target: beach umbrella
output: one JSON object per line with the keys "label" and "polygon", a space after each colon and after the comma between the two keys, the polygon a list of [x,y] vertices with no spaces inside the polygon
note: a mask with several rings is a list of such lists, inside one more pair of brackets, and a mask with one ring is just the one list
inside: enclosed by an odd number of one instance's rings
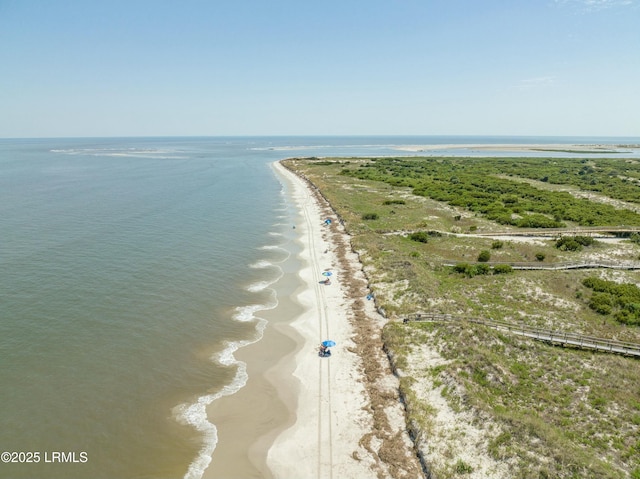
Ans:
{"label": "beach umbrella", "polygon": [[322,273],[323,276],[327,276],[327,277],[332,275],[332,272],[328,271],[326,271]]}
{"label": "beach umbrella", "polygon": [[334,341],[330,340],[326,340],[321,343],[321,344],[326,347],[332,347],[336,345],[336,343]]}

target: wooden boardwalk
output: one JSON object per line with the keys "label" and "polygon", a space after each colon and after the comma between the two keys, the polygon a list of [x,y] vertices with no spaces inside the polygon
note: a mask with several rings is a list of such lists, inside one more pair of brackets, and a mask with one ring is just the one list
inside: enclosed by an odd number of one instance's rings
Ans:
{"label": "wooden boardwalk", "polygon": [[405,318],[402,322],[419,321],[464,321],[483,325],[493,329],[547,342],[554,345],[586,349],[640,358],[640,344],[593,337],[574,333],[547,330],[499,320],[481,319],[455,315],[431,313],[416,313]]}
{"label": "wooden boardwalk", "polygon": [[441,262],[445,266],[454,266],[458,264],[468,264],[472,265],[479,264],[486,264],[490,266],[503,265],[508,265],[517,270],[557,270],[580,269],[593,269],[600,268],[629,270],[640,270],[640,262],[632,261],[622,261],[618,262],[601,260],[595,261],[571,262],[543,263],[545,262],[483,262],[445,260]]}
{"label": "wooden boardwalk", "polygon": [[598,226],[594,227],[562,228],[526,228],[495,232],[477,231],[470,234],[473,236],[543,236],[548,237],[573,236],[577,235],[599,237],[609,237],[614,236],[623,237],[628,236],[634,233],[640,233],[640,227],[636,226]]}

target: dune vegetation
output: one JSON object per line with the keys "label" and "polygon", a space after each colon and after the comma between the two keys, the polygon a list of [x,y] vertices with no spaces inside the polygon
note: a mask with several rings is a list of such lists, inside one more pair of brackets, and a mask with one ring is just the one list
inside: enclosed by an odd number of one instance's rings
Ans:
{"label": "dune vegetation", "polygon": [[[420,456],[433,477],[598,478],[640,478],[640,358],[559,346],[504,332],[464,319],[479,318],[640,344],[640,268],[640,195],[640,165],[633,159],[585,159],[557,158],[338,158],[285,160],[284,164],[312,183],[330,203],[340,221],[351,237],[351,246],[358,253],[378,308],[388,319],[383,331],[384,347],[400,380],[409,428]],[[416,313],[447,316],[443,321],[414,321]],[[565,269],[552,269],[553,265],[574,265]]]}

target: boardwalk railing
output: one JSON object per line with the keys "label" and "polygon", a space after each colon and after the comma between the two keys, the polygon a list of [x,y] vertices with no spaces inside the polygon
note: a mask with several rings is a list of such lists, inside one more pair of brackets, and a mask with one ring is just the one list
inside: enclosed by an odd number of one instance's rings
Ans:
{"label": "boardwalk railing", "polygon": [[416,321],[464,321],[483,325],[501,331],[551,343],[550,344],[586,349],[632,356],[640,358],[640,344],[600,338],[567,332],[548,330],[500,320],[482,319],[447,314],[427,313],[416,313],[405,318],[403,322]]}
{"label": "boardwalk railing", "polygon": [[616,269],[633,270],[640,269],[640,262],[628,261],[622,261],[618,262],[602,260],[594,261],[572,262],[545,263],[539,262],[476,262],[445,260],[441,262],[445,266],[455,266],[458,264],[486,264],[490,266],[503,265],[508,265],[517,270],[556,270],[579,269],[588,269],[601,268]]}
{"label": "boardwalk railing", "polygon": [[578,235],[585,235],[596,236],[601,235],[605,236],[614,235],[629,235],[640,232],[640,227],[636,226],[597,226],[593,227],[565,228],[538,228],[534,229],[530,228],[526,229],[524,228],[498,232],[473,231],[471,235],[478,236],[555,236]]}

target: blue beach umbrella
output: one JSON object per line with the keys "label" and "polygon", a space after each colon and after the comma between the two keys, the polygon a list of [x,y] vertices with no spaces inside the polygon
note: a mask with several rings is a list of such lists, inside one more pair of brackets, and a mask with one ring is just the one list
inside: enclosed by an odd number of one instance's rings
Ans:
{"label": "blue beach umbrella", "polygon": [[326,271],[322,273],[323,276],[327,276],[327,277],[332,275],[332,272],[328,271]]}
{"label": "blue beach umbrella", "polygon": [[326,347],[332,347],[336,345],[336,343],[334,341],[330,340],[326,340],[321,343],[321,344]]}

